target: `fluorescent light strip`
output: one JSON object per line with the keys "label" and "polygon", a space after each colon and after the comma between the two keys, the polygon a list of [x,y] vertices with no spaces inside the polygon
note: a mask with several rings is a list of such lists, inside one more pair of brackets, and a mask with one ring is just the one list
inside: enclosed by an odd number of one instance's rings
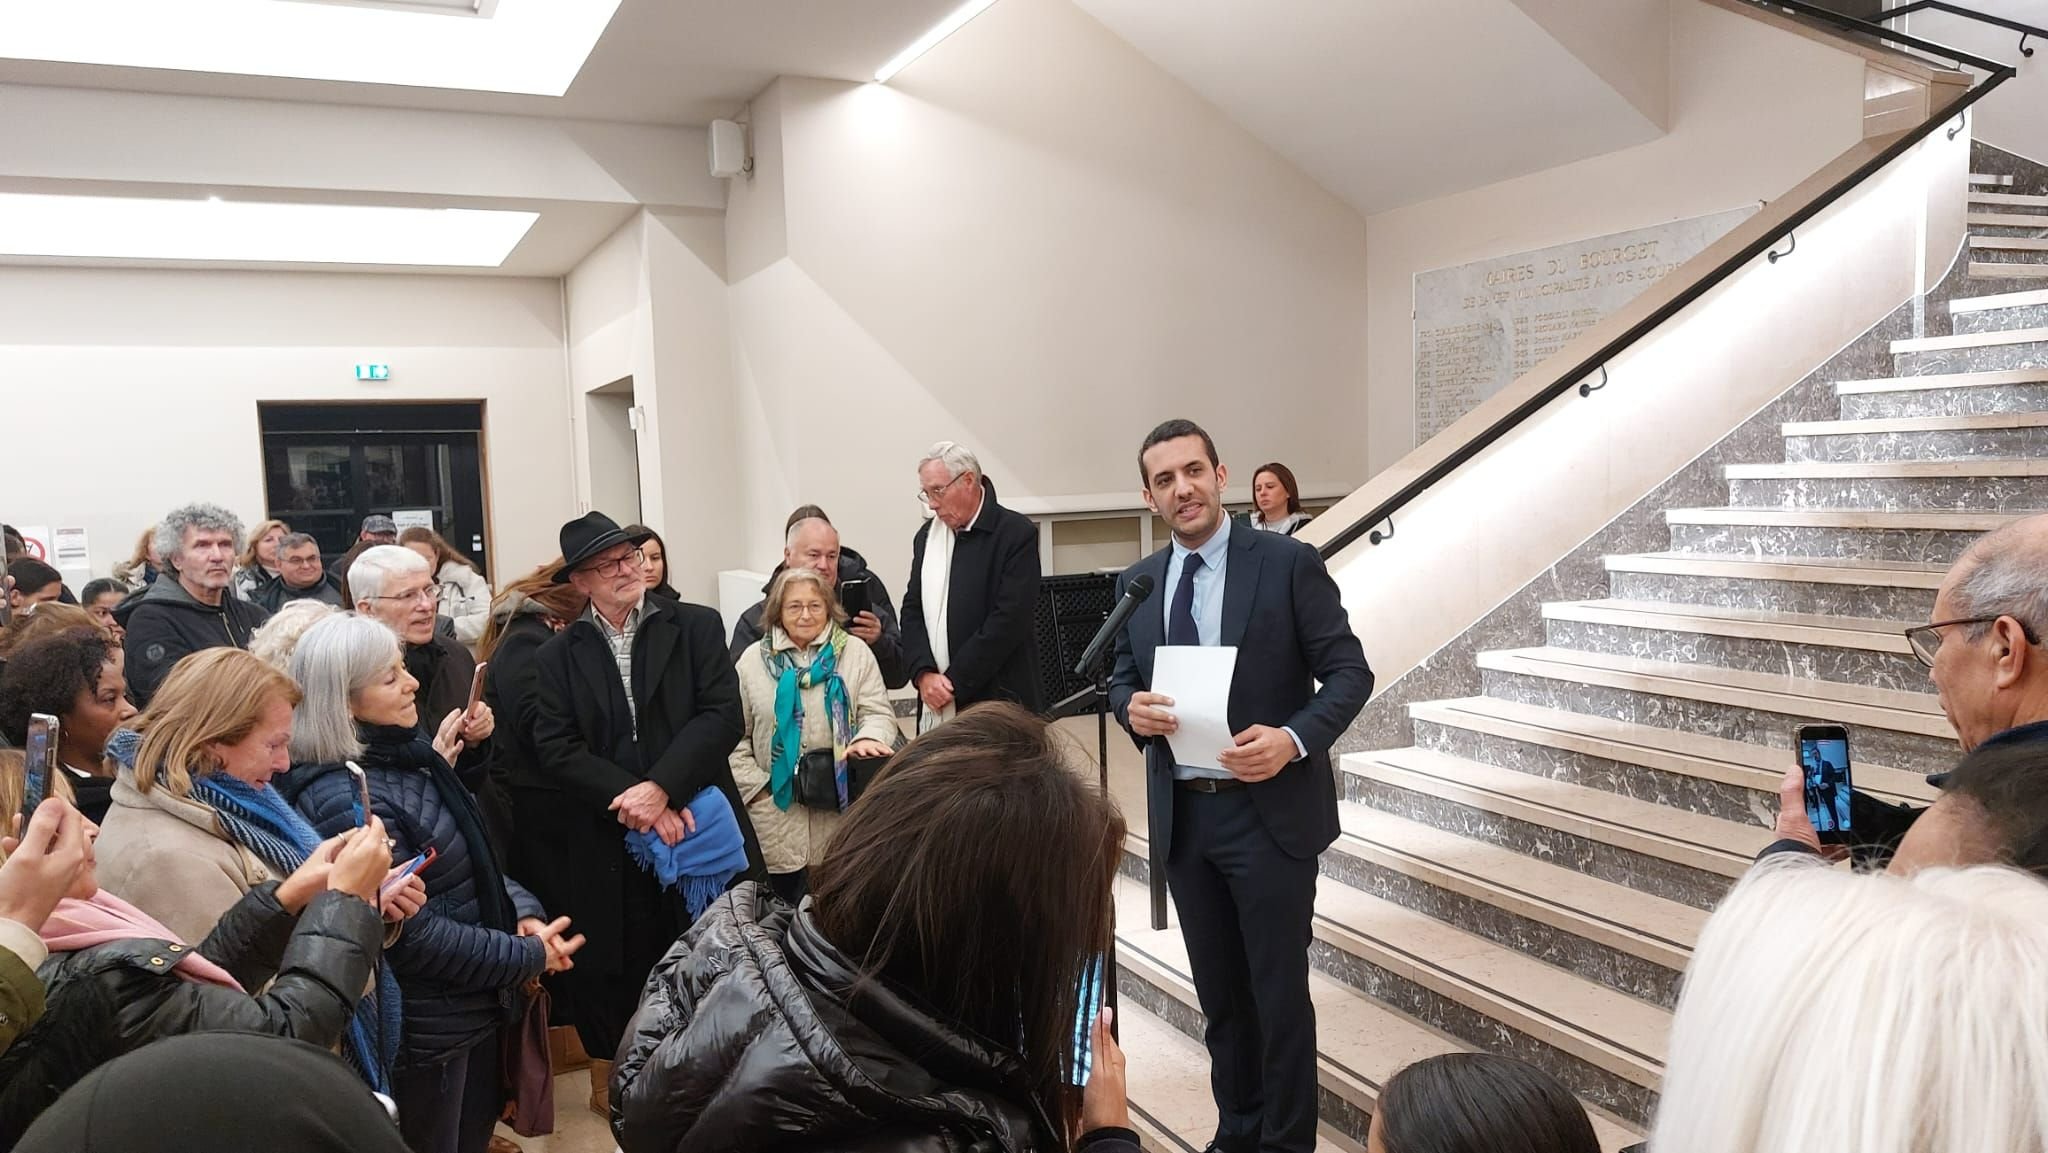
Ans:
{"label": "fluorescent light strip", "polygon": [[500,0],[488,17],[419,10],[251,0],[0,0],[0,57],[117,66],[559,96],[567,92],[622,0]]}
{"label": "fluorescent light strip", "polygon": [[895,75],[993,5],[996,0],[968,0],[876,72],[874,78],[877,83],[886,83]]}
{"label": "fluorescent light strip", "polygon": [[0,194],[0,255],[12,256],[280,263],[480,267],[500,267],[537,219],[536,212],[224,201]]}

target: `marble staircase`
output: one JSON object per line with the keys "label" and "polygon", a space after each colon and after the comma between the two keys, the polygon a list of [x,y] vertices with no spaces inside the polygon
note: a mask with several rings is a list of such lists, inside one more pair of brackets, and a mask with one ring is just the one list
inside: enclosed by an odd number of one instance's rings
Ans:
{"label": "marble staircase", "polygon": [[[1815,719],[1849,726],[1859,786],[1892,800],[1929,801],[1924,775],[1954,761],[1956,739],[1901,631],[1927,619],[1944,570],[1981,533],[2048,506],[2048,171],[1997,153],[2000,169],[1971,176],[1969,246],[1948,282],[1906,311],[1908,334],[1873,338],[1863,377],[1812,382],[1804,406],[1765,413],[1728,445],[1776,444],[1775,459],[1720,455],[1707,485],[1674,490],[1686,499],[1639,509],[1631,547],[1592,556],[1584,567],[1604,589],[1551,580],[1574,595],[1547,598],[1509,626],[1476,625],[1461,670],[1433,672],[1434,698],[1396,691],[1367,711],[1338,764],[1343,834],[1323,857],[1311,951],[1317,1012],[1323,1148],[1361,1150],[1379,1084],[1408,1062],[1433,1053],[1475,1048],[1525,1057],[1551,1072],[1587,1102],[1608,1151],[1640,1141],[1654,1111],[1680,978],[1706,915],[1765,846],[1794,727]],[[1120,883],[1117,952],[1127,1034],[1172,1056],[1172,1069],[1139,1074],[1146,1056],[1130,1042],[1133,1098],[1148,1147],[1200,1151],[1213,1130],[1198,1009],[1178,928],[1149,929],[1143,816],[1134,757],[1112,764],[1133,830]]]}

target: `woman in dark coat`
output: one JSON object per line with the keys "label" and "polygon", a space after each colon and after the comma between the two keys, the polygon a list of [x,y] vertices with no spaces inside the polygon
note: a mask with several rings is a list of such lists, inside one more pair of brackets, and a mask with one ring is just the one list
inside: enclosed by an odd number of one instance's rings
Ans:
{"label": "woman in dark coat", "polygon": [[562,561],[558,558],[508,584],[493,600],[490,623],[479,646],[478,660],[487,663],[484,698],[500,722],[493,741],[495,748],[486,788],[478,790],[493,840],[509,873],[533,879],[532,889],[546,907],[562,908],[566,902],[544,886],[545,870],[532,870],[522,857],[513,789],[532,789],[541,777],[533,736],[534,691],[537,681],[537,655],[542,646],[586,610],[587,600],[575,587],[553,581]]}
{"label": "woman in dark coat", "polygon": [[[203,1032],[261,1033],[298,1038],[326,1048],[340,1041],[358,998],[368,985],[383,936],[383,922],[373,902],[390,863],[380,826],[324,844],[302,868],[284,880],[252,888],[195,947],[96,884],[90,854],[71,891],[38,932],[50,955],[37,970],[49,998],[45,1015],[0,1058],[0,1148],[10,1148],[35,1117],[93,1068],[164,1037]],[[0,776],[0,806],[18,812],[23,780],[17,766]],[[60,777],[51,777],[59,796],[67,792]]]}
{"label": "woman in dark coat", "polygon": [[[799,912],[782,904],[760,883],[746,883],[718,900],[657,966],[613,1073],[614,1132],[624,1153],[743,1153],[748,1150],[935,1153],[969,1147],[996,1153],[1137,1153],[1125,1100],[1122,1055],[1084,991],[1085,975],[1111,942],[1111,888],[1125,830],[1114,804],[1064,760],[1045,723],[1011,704],[977,707],[907,746],[852,808],[812,876],[812,896]],[[1076,1022],[1090,1018],[1092,1073],[1077,1090]]]}
{"label": "woman in dark coat", "polygon": [[437,856],[419,872],[426,885],[426,905],[408,921],[388,954],[403,1000],[403,1030],[393,1086],[405,1139],[417,1153],[483,1153],[504,1100],[499,1081],[500,1028],[517,1018],[524,1004],[522,989],[545,971],[566,968],[581,939],[564,940],[567,918],[549,924],[531,895],[503,875],[491,851],[478,804],[449,765],[460,753],[461,712],[452,714],[432,742],[418,727],[417,682],[405,671],[397,635],[373,619],[346,613],[322,621],[304,635],[292,657],[292,673],[306,694],[295,716],[292,771],[279,780],[286,796],[322,834],[354,825],[360,805],[357,787],[346,766],[352,760],[366,772],[372,810],[391,832],[395,858],[404,864],[431,846]]}

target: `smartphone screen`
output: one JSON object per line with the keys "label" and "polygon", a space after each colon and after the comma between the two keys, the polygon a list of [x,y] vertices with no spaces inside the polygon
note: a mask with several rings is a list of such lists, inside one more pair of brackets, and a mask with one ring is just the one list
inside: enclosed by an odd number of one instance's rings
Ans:
{"label": "smartphone screen", "polygon": [[1074,1054],[1072,1083],[1078,1086],[1086,1086],[1092,1071],[1092,1037],[1096,1021],[1102,1009],[1104,997],[1104,958],[1097,954],[1083,972],[1074,1031]]}
{"label": "smartphone screen", "polygon": [[25,741],[25,770],[22,812],[25,828],[27,820],[48,794],[48,782],[59,738],[60,723],[57,717],[46,714],[31,714]]}
{"label": "smartphone screen", "polygon": [[358,794],[353,806],[355,813],[357,828],[368,825],[372,809],[371,796],[365,772],[352,760],[346,763],[347,770],[354,780]]}
{"label": "smartphone screen", "polygon": [[871,611],[871,602],[866,578],[853,578],[841,583],[839,591],[842,605],[849,617],[856,616],[861,613]]}
{"label": "smartphone screen", "polygon": [[1847,733],[1843,726],[1801,726],[1798,735],[1798,753],[1803,776],[1804,799],[1809,819],[1823,844],[1850,843],[1854,831],[1851,826],[1851,775]]}

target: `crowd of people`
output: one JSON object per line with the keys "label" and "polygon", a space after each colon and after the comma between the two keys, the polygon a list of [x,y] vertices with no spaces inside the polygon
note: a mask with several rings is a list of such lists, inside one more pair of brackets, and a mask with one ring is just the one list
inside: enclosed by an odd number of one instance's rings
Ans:
{"label": "crowd of people", "polygon": [[[1036,527],[1002,504],[972,451],[942,441],[916,467],[926,519],[909,543],[910,579],[895,598],[816,505],[789,515],[782,561],[728,636],[718,613],[677,596],[660,536],[593,512],[561,526],[558,557],[492,590],[476,565],[434,532],[374,516],[331,566],[314,538],[200,502],[170,510],[116,575],[70,593],[56,569],[9,555],[0,659],[0,812],[16,814],[0,865],[0,1150],[111,1149],[178,1132],[281,1149],[484,1153],[554,1069],[530,1025],[571,1027],[590,1068],[590,1099],[625,1153],[761,1149],[1136,1150],[1113,1011],[1085,1009],[1092,967],[1114,947],[1111,894],[1126,842],[1124,816],[1044,718],[1032,624],[1040,579]],[[2048,518],[2040,516],[1984,536],[1956,563],[1911,639],[1966,750],[1926,810],[1853,797],[1854,846],[1821,843],[1789,769],[1774,843],[1708,921],[1683,986],[1651,1148],[1659,1153],[2048,1151],[2048,1007],[2034,1005],[2048,956]],[[1276,462],[1255,469],[1250,516],[1224,512],[1229,471],[1199,425],[1170,420],[1139,446],[1141,490],[1174,539],[1121,578],[1163,592],[1115,637],[1110,708],[1146,756],[1152,879],[1173,896],[1205,1020],[1220,1153],[1314,1148],[1318,1090],[1308,950],[1319,854],[1338,834],[1331,748],[1372,692],[1373,674],[1321,558],[1292,536],[1305,520],[1292,472]],[[1595,1153],[1590,1115],[1554,1077],[1509,1056],[1460,1052],[1417,1062],[1386,1081],[1371,1112],[1370,1153]],[[1233,647],[1232,748],[1192,749],[1153,674],[1163,645]],[[57,720],[45,774],[31,775],[22,746],[39,717]],[[918,716],[900,721],[890,690],[908,687]]]}

